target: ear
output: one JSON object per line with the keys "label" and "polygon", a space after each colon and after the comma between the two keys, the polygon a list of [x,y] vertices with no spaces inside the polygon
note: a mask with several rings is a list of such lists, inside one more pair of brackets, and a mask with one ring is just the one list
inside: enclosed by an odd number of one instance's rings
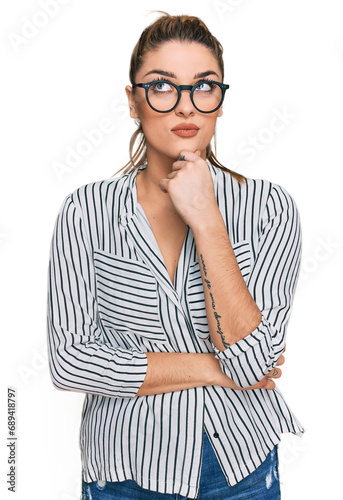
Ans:
{"label": "ear", "polygon": [[132,87],[129,85],[128,84],[125,88],[126,94],[127,94],[128,102],[130,110],[130,117],[133,118],[139,118],[139,116],[135,100],[132,94]]}
{"label": "ear", "polygon": [[218,109],[218,113],[217,117],[221,117],[223,114],[223,107],[222,106]]}

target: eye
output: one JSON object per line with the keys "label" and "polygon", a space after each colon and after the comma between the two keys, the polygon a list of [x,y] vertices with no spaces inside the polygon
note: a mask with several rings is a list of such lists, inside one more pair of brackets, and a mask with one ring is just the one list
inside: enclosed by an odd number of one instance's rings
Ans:
{"label": "eye", "polygon": [[155,82],[150,88],[150,90],[154,92],[161,93],[171,91],[175,89],[173,87],[169,82],[165,81],[160,81],[156,80],[156,84]]}
{"label": "eye", "polygon": [[205,81],[203,81],[196,84],[196,90],[205,91],[203,92],[208,92],[212,91],[215,86],[215,84]]}

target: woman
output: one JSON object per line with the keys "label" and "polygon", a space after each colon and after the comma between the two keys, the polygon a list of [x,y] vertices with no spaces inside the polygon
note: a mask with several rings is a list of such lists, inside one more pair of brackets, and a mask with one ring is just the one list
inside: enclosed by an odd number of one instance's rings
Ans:
{"label": "woman", "polygon": [[[248,179],[223,167],[213,155],[210,144],[218,117],[223,115],[223,102],[226,90],[221,45],[199,18],[187,16],[163,15],[144,30],[132,54],[130,70],[131,85],[126,88],[131,117],[140,124],[130,143],[130,161],[123,176],[86,184],[65,197],[56,221],[51,246],[49,269],[48,325],[49,359],[53,385],[59,389],[86,392],[80,435],[83,499],[227,499],[280,499],[277,450],[281,432],[303,435],[304,429],[284,400],[273,379],[281,375],[280,365],[284,362],[285,335],[298,276],[301,248],[300,222],[295,202],[282,186],[263,180]],[[143,136],[135,155],[131,153],[138,134]]]}

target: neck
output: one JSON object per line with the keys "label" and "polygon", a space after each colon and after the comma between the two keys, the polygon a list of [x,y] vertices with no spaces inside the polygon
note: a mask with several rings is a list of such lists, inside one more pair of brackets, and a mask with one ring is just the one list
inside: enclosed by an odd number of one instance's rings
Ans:
{"label": "neck", "polygon": [[147,166],[143,171],[138,173],[136,177],[136,181],[137,197],[138,201],[150,200],[155,204],[169,208],[172,204],[171,200],[168,194],[163,192],[159,187],[159,181],[167,176],[172,170],[172,166],[176,159],[168,156],[158,154],[156,151],[152,151],[147,148]]}
{"label": "neck", "polygon": [[147,148],[147,167],[144,171],[146,184],[150,184],[152,188],[155,184],[159,190],[163,194],[161,190],[158,187],[158,183],[161,178],[166,178],[169,173],[172,172],[172,167],[173,163],[178,159],[164,155],[159,154],[157,151]]}

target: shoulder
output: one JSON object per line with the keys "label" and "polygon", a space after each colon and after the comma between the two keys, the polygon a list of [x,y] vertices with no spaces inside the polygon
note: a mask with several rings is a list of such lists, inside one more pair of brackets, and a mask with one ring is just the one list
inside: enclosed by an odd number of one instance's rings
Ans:
{"label": "shoulder", "polygon": [[70,195],[74,202],[82,204],[82,203],[89,202],[93,201],[94,202],[106,199],[108,193],[117,190],[118,188],[122,190],[129,175],[127,174],[121,177],[105,179],[88,183],[81,186],[74,190]]}
{"label": "shoulder", "polygon": [[115,198],[123,194],[128,186],[128,178],[129,174],[126,174],[119,177],[115,177],[91,182],[85,184],[78,187],[66,195],[61,205],[71,204],[75,207],[76,211],[85,216],[90,214],[90,212],[103,207],[109,202],[115,202]]}
{"label": "shoulder", "polygon": [[211,165],[214,175],[217,180],[218,188],[219,193],[223,194],[225,192],[226,196],[232,196],[237,204],[239,201],[251,204],[260,208],[261,214],[265,210],[271,210],[274,206],[274,210],[281,209],[291,209],[297,211],[296,203],[292,195],[284,186],[266,179],[258,178],[254,178],[246,177],[245,183],[240,183],[228,172],[222,170],[218,167]]}

